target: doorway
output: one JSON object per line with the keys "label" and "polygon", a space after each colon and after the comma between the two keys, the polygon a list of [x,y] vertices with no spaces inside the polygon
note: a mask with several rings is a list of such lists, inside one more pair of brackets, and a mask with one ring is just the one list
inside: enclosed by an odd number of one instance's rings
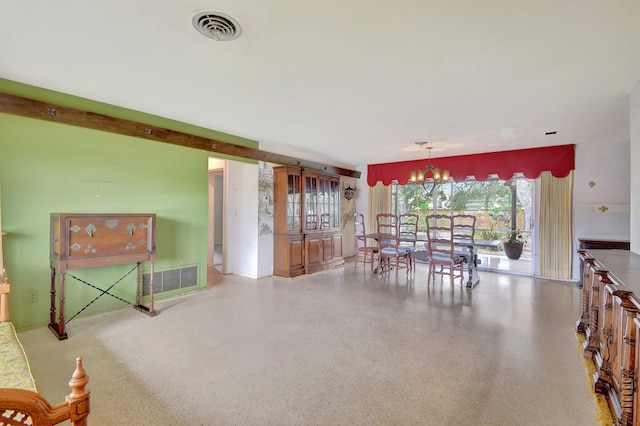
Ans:
{"label": "doorway", "polygon": [[209,210],[208,215],[209,219],[208,234],[208,247],[207,264],[208,268],[220,273],[225,273],[223,228],[224,230],[224,168],[219,168],[215,169],[210,169],[208,175],[209,201]]}

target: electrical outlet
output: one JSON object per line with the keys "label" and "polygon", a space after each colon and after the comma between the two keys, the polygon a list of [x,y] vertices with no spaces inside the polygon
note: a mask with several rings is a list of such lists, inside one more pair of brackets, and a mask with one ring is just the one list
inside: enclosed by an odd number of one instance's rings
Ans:
{"label": "electrical outlet", "polygon": [[36,290],[30,290],[28,293],[28,302],[37,302],[38,300],[38,291]]}

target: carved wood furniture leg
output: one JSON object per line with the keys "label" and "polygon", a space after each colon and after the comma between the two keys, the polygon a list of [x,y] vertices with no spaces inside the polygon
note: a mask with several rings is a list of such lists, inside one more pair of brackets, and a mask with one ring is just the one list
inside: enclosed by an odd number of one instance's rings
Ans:
{"label": "carved wood furniture leg", "polygon": [[153,316],[157,313],[154,310],[154,263],[152,260],[150,263],[150,280],[149,301],[149,315]]}
{"label": "carved wood furniture leg", "polygon": [[[150,264],[149,301],[148,306],[144,306],[140,301],[141,297],[136,296],[136,303],[134,306],[134,308],[150,316],[155,316],[156,314],[154,307],[154,263],[152,260]],[[142,294],[141,287],[141,281],[139,278],[137,285],[137,293]],[[138,267],[139,269],[141,265],[139,263]]]}
{"label": "carved wood furniture leg", "polygon": [[63,340],[67,338],[67,335],[65,331],[65,315],[64,311],[65,299],[65,275],[60,273],[60,281],[59,304],[59,319],[58,323],[59,339]]}
{"label": "carved wood furniture leg", "polygon": [[576,323],[576,332],[580,334],[585,334],[587,328],[589,323],[589,290],[588,285],[584,284],[582,288],[582,310],[581,315]]}
{"label": "carved wood furniture leg", "polygon": [[591,286],[592,281],[591,280],[590,266],[594,259],[585,259],[583,264],[582,285],[582,312],[580,317],[576,323],[576,331],[581,334],[585,334],[589,323],[589,306]]}
{"label": "carved wood furniture leg", "polygon": [[594,359],[594,354],[599,346],[598,331],[598,321],[600,298],[600,282],[594,282],[591,291],[589,314],[589,324],[588,337],[583,346],[583,357],[590,359]]}
{"label": "carved wood furniture leg", "polygon": [[56,323],[56,268],[52,266],[51,269],[51,277],[50,300],[50,321],[49,325],[51,326]]}
{"label": "carved wood furniture leg", "polygon": [[56,322],[56,289],[55,282],[56,275],[55,268],[52,268],[52,275],[51,300],[50,321],[49,328],[59,340],[66,340],[68,337],[65,331],[65,324],[64,305],[65,301],[64,290],[64,272],[59,271],[60,282],[59,303],[59,315],[57,324]]}
{"label": "carved wood furniture leg", "polygon": [[636,373],[635,369],[636,349],[636,342],[637,338],[634,320],[638,315],[638,311],[635,306],[629,299],[632,293],[628,292],[625,296],[623,303],[625,316],[623,320],[625,323],[625,332],[623,342],[622,364],[621,366],[622,374],[621,405],[622,413],[620,417],[620,425],[630,426],[634,424],[634,403],[636,388]]}
{"label": "carved wood furniture leg", "polygon": [[139,262],[137,268],[136,287],[136,291],[135,306],[139,306],[140,305],[141,293],[142,282],[141,277],[141,266]]}
{"label": "carved wood furniture leg", "polygon": [[583,288],[585,282],[584,277],[584,271],[585,265],[584,265],[586,254],[586,250],[582,249],[578,249],[577,252],[579,260],[579,280],[577,284],[578,289],[579,288]]}
{"label": "carved wood furniture leg", "polygon": [[[600,311],[602,328],[599,343],[599,350],[595,354],[598,370],[594,376],[594,389],[597,394],[607,395],[611,388],[611,355],[614,350],[611,346],[613,341],[612,317],[613,313],[613,289],[607,285],[602,292],[602,311]],[[584,284],[583,288],[588,287]]]}
{"label": "carved wood furniture leg", "polygon": [[[56,311],[56,294],[55,279],[51,288],[51,318],[52,322],[49,324],[49,328],[58,339],[59,340],[64,340],[68,337],[64,327],[64,273],[59,270],[60,282],[59,303],[58,314],[59,314],[57,324],[55,319]],[[55,273],[54,271],[51,276],[55,278]]]}

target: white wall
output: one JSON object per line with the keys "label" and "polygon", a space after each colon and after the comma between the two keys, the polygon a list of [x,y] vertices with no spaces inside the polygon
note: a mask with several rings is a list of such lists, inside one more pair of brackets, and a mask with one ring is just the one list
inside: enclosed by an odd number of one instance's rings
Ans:
{"label": "white wall", "polygon": [[214,175],[214,198],[215,196],[214,205],[214,244],[219,245],[223,244],[223,222],[224,214],[224,180],[223,173]]}
{"label": "white wall", "polygon": [[225,272],[254,278],[258,277],[258,165],[234,161],[227,161],[225,172],[226,192],[225,190],[226,204],[224,234],[227,250],[224,257],[226,265]]}
{"label": "white wall", "polygon": [[[632,215],[630,216],[637,218],[640,213],[640,170],[637,165],[640,160],[640,81],[637,82],[630,95],[630,153],[629,158],[630,162],[636,166],[631,169],[630,180],[630,202]],[[631,246],[631,250],[636,253],[640,254],[640,222],[636,219],[630,223]]]}
{"label": "white wall", "polygon": [[[360,213],[364,214],[365,218],[365,224],[369,223],[369,211],[368,213],[369,205],[369,186],[367,182],[367,166],[359,166],[356,170],[361,172],[361,177],[356,182],[357,188],[355,201],[355,205],[356,213]],[[371,230],[367,229],[367,232],[375,232],[375,230]]]}
{"label": "white wall", "polygon": [[[365,190],[368,186],[363,186],[359,180],[355,178],[342,176],[340,179],[340,224],[343,236],[343,257],[345,258],[350,257],[355,255],[355,231],[354,227],[353,216],[356,211],[356,203],[358,194],[361,190]],[[355,189],[355,197],[348,201],[344,196],[344,189],[349,186]]]}
{"label": "white wall", "polygon": [[[577,144],[576,148],[573,195],[574,239],[574,247],[578,249],[578,238],[585,238],[630,240],[630,234],[630,145],[628,141],[619,143]],[[577,254],[574,254],[573,271],[572,278],[577,279],[579,275],[579,263]]]}
{"label": "white wall", "polygon": [[214,183],[214,195],[215,199],[213,203],[214,207],[213,217],[215,218],[214,223],[214,244],[218,245],[223,243],[223,221],[218,219],[223,217],[223,209],[224,205],[223,201],[224,193],[224,179],[223,175],[226,164],[226,160],[209,157],[208,162],[208,171],[216,170],[220,172],[221,176],[215,176]]}

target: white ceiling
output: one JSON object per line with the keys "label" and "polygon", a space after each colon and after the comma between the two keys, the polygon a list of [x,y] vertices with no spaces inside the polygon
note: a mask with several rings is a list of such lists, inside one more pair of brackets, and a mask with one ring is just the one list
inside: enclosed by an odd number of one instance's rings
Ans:
{"label": "white ceiling", "polygon": [[[434,157],[573,143],[615,143],[629,140],[629,93],[640,78],[640,0],[593,0],[571,1],[547,0],[319,0],[213,0],[64,0],[0,1],[0,77],[18,81],[206,127],[260,141],[261,149],[345,167],[424,158],[427,152],[406,150],[416,141],[432,141]],[[191,17],[202,11],[222,12],[238,20],[243,30],[238,40],[222,42],[206,38],[194,29]]]}

